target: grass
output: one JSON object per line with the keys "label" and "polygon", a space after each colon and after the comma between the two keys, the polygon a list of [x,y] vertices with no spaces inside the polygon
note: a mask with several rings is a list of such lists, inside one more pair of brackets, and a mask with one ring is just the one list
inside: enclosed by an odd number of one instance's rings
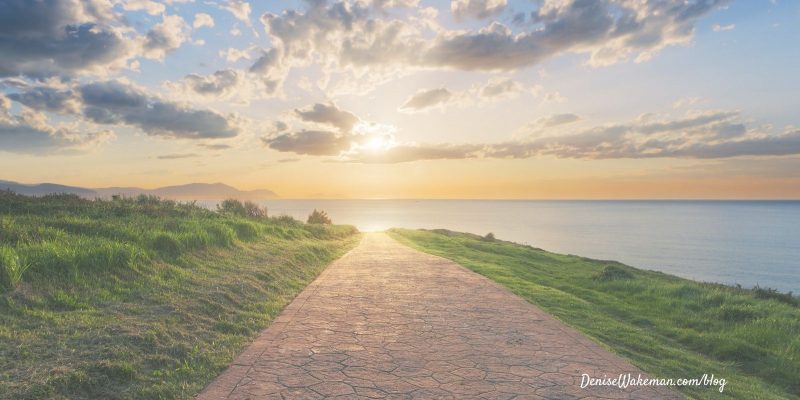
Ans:
{"label": "grass", "polygon": [[692,281],[657,272],[636,269],[619,263],[551,253],[543,250],[498,240],[488,241],[484,237],[441,230],[431,231],[395,229],[388,233],[400,242],[420,250],[447,258],[495,281],[630,360],[645,371],[662,378],[688,378],[711,374],[728,380],[723,394],[712,388],[685,387],[680,389],[690,398],[709,399],[784,399],[800,397],[800,310],[797,297],[762,288],[746,289]]}
{"label": "grass", "polygon": [[31,198],[0,191],[0,385],[0,399],[176,399],[189,399],[217,376],[272,318],[332,261],[357,244],[360,236],[354,227],[306,225],[288,218],[248,218],[230,213],[214,212],[189,204],[183,204],[146,197],[108,201],[91,201],[65,195]]}

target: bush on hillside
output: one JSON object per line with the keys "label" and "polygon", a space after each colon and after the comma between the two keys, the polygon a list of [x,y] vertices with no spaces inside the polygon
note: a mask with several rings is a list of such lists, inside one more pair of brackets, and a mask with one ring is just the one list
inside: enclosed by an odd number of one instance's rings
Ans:
{"label": "bush on hillside", "polygon": [[243,203],[236,199],[226,199],[217,205],[217,212],[224,214],[230,214],[244,217],[247,215],[247,211]]}
{"label": "bush on hillside", "polygon": [[314,209],[312,213],[309,216],[307,222],[309,224],[332,224],[331,220],[325,211],[319,210]]}
{"label": "bush on hillside", "polygon": [[236,199],[226,199],[217,205],[217,212],[224,214],[228,214],[250,218],[267,218],[267,209],[253,202],[249,201],[242,202]]}
{"label": "bush on hillside", "polygon": [[752,289],[754,297],[761,299],[766,299],[773,300],[787,304],[795,306],[800,306],[800,298],[794,296],[791,291],[787,293],[782,293],[777,290],[773,288],[763,287],[757,285]]}
{"label": "bush on hillside", "polygon": [[246,216],[252,218],[268,218],[267,207],[262,207],[255,203],[250,201],[245,201],[244,206],[246,212]]}

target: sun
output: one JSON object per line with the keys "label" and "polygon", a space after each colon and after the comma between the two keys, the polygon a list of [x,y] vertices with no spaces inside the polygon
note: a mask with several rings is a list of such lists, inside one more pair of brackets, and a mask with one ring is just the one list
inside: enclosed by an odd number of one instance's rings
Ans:
{"label": "sun", "polygon": [[386,150],[390,145],[388,140],[383,136],[376,136],[366,142],[364,146],[367,150],[375,152]]}

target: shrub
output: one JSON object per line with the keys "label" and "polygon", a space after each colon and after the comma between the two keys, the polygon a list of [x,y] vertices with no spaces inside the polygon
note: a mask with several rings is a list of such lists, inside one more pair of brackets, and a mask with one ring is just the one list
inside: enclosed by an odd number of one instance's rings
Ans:
{"label": "shrub", "polygon": [[594,279],[600,281],[610,281],[614,280],[629,279],[634,277],[630,272],[626,270],[621,267],[613,265],[608,265],[600,272],[594,276]]}
{"label": "shrub", "polygon": [[21,280],[23,274],[28,267],[28,265],[21,262],[14,249],[6,246],[0,246],[0,291],[10,290],[14,289]]}
{"label": "shrub", "polygon": [[236,199],[226,199],[217,205],[217,210],[219,213],[237,215],[237,216],[246,217],[247,215],[247,210],[242,202]]}
{"label": "shrub", "polygon": [[252,218],[268,218],[267,207],[262,207],[255,203],[247,200],[244,204],[244,208],[246,213],[246,216]]}
{"label": "shrub", "polygon": [[332,224],[331,220],[325,211],[319,210],[314,209],[312,213],[309,216],[307,222],[309,224]]}
{"label": "shrub", "polygon": [[757,285],[752,289],[753,291],[754,297],[761,299],[769,299],[795,306],[800,306],[800,298],[795,297],[791,292],[786,293],[782,293],[775,289],[771,288],[763,288]]}
{"label": "shrub", "polygon": [[488,232],[482,239],[482,240],[490,242],[495,241],[495,236],[492,232]]}

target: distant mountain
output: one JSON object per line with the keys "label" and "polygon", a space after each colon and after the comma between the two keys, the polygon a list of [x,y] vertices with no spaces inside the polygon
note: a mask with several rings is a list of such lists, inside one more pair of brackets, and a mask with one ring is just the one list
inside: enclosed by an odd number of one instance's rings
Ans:
{"label": "distant mountain", "polygon": [[252,200],[271,199],[279,197],[274,192],[264,189],[249,191],[242,191],[231,186],[221,183],[215,183],[211,184],[203,183],[191,183],[191,184],[163,187],[151,190],[146,194],[152,194],[160,197],[185,200],[216,200],[228,198],[235,198],[243,200]]}
{"label": "distant mountain", "polygon": [[94,190],[83,188],[50,183],[32,184],[25,184],[9,181],[0,180],[0,190],[9,190],[19,194],[31,196],[41,196],[53,193],[61,193],[76,194],[83,197],[92,198],[98,195]]}
{"label": "distant mountain", "polygon": [[91,189],[46,183],[40,184],[22,184],[15,182],[0,180],[0,190],[9,190],[21,194],[33,196],[40,196],[53,193],[64,193],[75,194],[87,198],[109,198],[114,195],[131,196],[136,196],[140,194],[153,195],[164,198],[179,200],[220,200],[228,198],[236,198],[242,200],[261,200],[279,198],[277,194],[272,191],[264,189],[244,191],[222,183],[194,183],[183,185],[163,187],[154,189],[146,189],[135,187],[115,187]]}

